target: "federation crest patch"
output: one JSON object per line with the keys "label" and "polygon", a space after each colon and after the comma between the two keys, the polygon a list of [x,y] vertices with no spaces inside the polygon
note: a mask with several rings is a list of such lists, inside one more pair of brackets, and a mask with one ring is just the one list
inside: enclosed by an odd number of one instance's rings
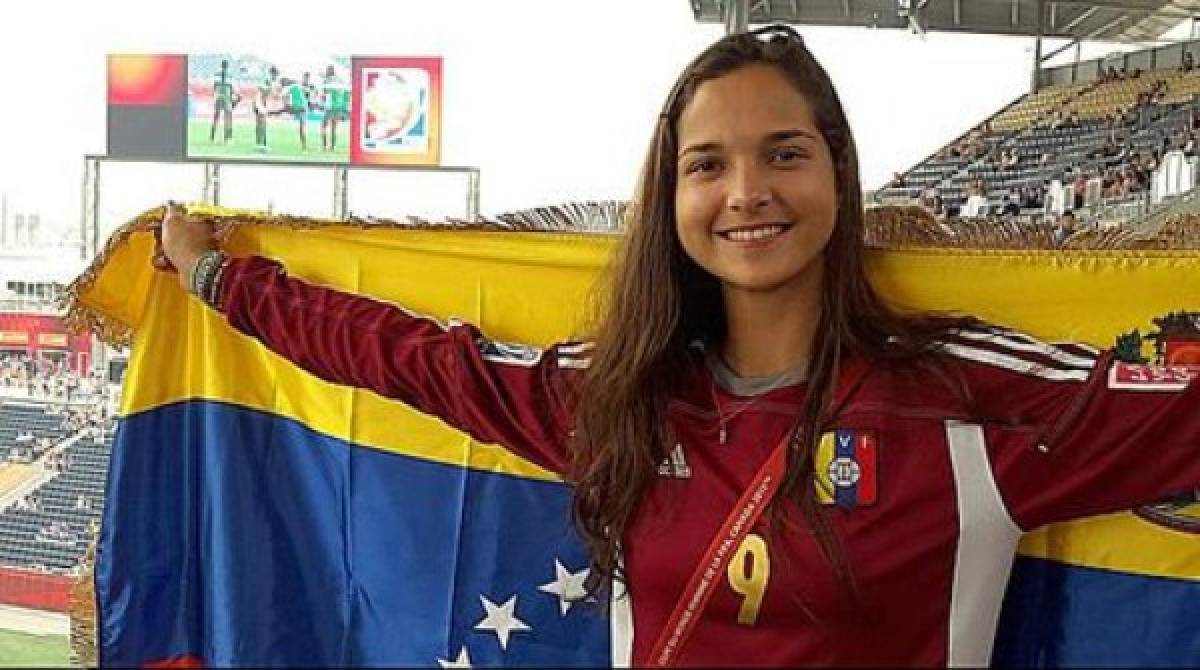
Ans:
{"label": "federation crest patch", "polygon": [[1182,391],[1193,380],[1200,377],[1200,312],[1181,311],[1151,320],[1158,330],[1142,335],[1137,329],[1118,337],[1114,348],[1116,359],[1109,372],[1108,386],[1114,389],[1140,391]]}
{"label": "federation crest patch", "polygon": [[847,509],[875,504],[878,491],[878,444],[873,432],[849,429],[838,429],[833,432],[823,434],[814,457],[814,475],[818,502]]}
{"label": "federation crest patch", "polygon": [[[1144,335],[1135,330],[1117,338],[1114,350],[1117,359],[1109,373],[1109,388],[1142,391],[1181,391],[1200,376],[1200,312],[1179,311],[1151,320],[1158,329]],[[1138,508],[1134,512],[1141,518],[1177,531],[1200,533],[1200,489],[1156,503]]]}
{"label": "federation crest patch", "polygon": [[1200,489],[1174,497],[1163,502],[1138,508],[1135,513],[1143,519],[1165,526],[1174,530],[1200,534]]}

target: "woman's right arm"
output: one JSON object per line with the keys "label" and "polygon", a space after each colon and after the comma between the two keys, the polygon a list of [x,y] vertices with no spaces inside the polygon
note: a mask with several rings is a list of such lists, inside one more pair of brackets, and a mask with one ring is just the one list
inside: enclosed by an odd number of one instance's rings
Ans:
{"label": "woman's right arm", "polygon": [[[255,338],[280,355],[326,381],[373,390],[438,418],[483,442],[497,443],[558,473],[566,471],[568,433],[572,420],[566,399],[575,375],[587,365],[587,344],[561,345],[545,350],[493,342],[468,323],[444,325],[391,304],[311,284],[288,276],[281,264],[259,257],[228,259],[221,270],[215,303],[235,329]],[[168,218],[163,226],[163,249],[174,266],[191,269],[200,255],[214,246],[206,225]]]}

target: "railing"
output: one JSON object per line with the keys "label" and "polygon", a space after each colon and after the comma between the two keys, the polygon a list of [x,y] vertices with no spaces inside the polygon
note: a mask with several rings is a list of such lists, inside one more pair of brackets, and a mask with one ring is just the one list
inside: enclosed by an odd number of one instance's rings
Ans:
{"label": "railing", "polygon": [[1200,191],[1194,189],[1179,195],[1166,198],[1161,201],[1159,205],[1140,218],[1136,223],[1136,230],[1147,232],[1157,232],[1169,219],[1180,215],[1200,213]]}

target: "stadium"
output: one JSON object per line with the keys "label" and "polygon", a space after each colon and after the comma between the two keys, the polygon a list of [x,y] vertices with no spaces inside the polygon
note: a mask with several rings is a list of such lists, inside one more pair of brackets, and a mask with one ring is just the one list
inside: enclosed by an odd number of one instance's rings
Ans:
{"label": "stadium", "polygon": [[[150,204],[179,200],[195,203],[200,215],[236,230],[253,227],[276,214],[259,202],[239,199],[235,181],[260,166],[291,176],[296,170],[322,170],[307,194],[333,207],[311,215],[285,211],[281,228],[320,236],[322,226],[348,224],[353,232],[387,235],[389,230],[488,235],[530,231],[610,239],[622,231],[630,206],[622,201],[579,201],[485,217],[479,211],[480,170],[437,161],[441,72],[419,59],[316,55],[284,66],[284,84],[272,84],[272,65],[280,61],[253,54],[160,55],[156,67],[176,68],[181,99],[134,99],[115,96],[110,87],[107,153],[85,155],[79,259],[61,249],[31,245],[6,206],[0,215],[0,666],[117,664],[289,664],[288,635],[240,656],[238,632],[187,633],[222,640],[206,650],[166,650],[125,631],[110,651],[100,649],[98,610],[113,609],[112,592],[97,594],[96,548],[102,544],[101,525],[130,518],[128,497],[121,513],[104,510],[114,500],[114,477],[109,472],[124,415],[130,406],[149,411],[182,402],[184,381],[162,379],[162,389],[138,389],[132,398],[121,398],[132,356],[128,343],[144,342],[142,369],[157,360],[166,369],[175,351],[139,340],[136,328],[110,316],[159,289],[148,281],[129,282],[128,295],[86,294],[121,272],[130,253],[147,254],[147,236],[162,213],[112,209],[115,194],[138,187],[137,178],[120,177],[123,165],[161,166],[184,175],[188,189],[159,188]],[[1044,252],[1200,249],[1195,187],[1200,180],[1200,6],[1191,0],[689,0],[696,23],[723,25],[727,35],[770,23],[909,31],[916,40],[928,32],[1010,35],[1034,39],[1034,65],[1029,90],[968,127],[950,129],[926,157],[865,195],[867,238],[878,249],[903,251],[907,244],[954,248],[988,258],[1000,249]],[[197,398],[243,402],[263,414],[285,406],[302,430],[320,431],[348,442],[390,449],[390,440],[354,424],[345,434],[324,414],[344,405],[358,407],[368,416],[384,416],[435,446],[454,441],[407,417],[371,413],[370,403],[358,396],[341,396],[246,353],[246,369],[263,371],[277,385],[259,392],[270,402],[217,379],[230,371],[204,367],[186,382],[198,383]],[[1183,311],[1149,323],[1131,323],[1130,364],[1183,365],[1185,384],[1197,361],[1200,320]],[[362,191],[384,191],[422,174],[450,181],[440,216],[395,216],[373,211]],[[538,656],[505,656],[510,633],[526,623],[495,624],[503,607],[481,595],[487,618],[475,628],[506,624],[497,654],[488,657],[465,642],[423,662],[522,665]],[[1138,509],[1140,519],[1194,544],[1200,513],[1193,493]],[[1117,661],[1149,664],[1200,664],[1199,636],[1172,644],[1170,653],[1140,658],[1132,651]],[[466,461],[507,477],[549,478],[531,466],[473,452]],[[548,611],[566,621],[574,576],[556,561],[557,586],[539,586],[564,598]],[[839,452],[836,486],[860,486],[865,466]],[[480,305],[513,311],[497,319],[536,321],[544,316],[477,292]],[[555,664],[620,663],[618,656],[553,656]],[[1180,559],[1172,574],[1195,593],[1195,564]],[[484,356],[502,360],[536,357],[529,350],[496,346]],[[1080,60],[1080,44],[1120,44],[1121,50]],[[329,233],[330,256],[351,248],[353,234]],[[391,67],[392,84],[380,83],[374,97],[342,81],[380,82]],[[193,616],[213,604],[181,598],[169,604]],[[456,266],[433,268],[429,285],[455,281]],[[268,230],[247,248],[289,248]],[[353,664],[389,664],[367,652],[338,657]],[[466,486],[461,496],[487,496],[508,485]],[[688,466],[673,455],[661,468],[681,479]],[[380,237],[379,247],[406,254],[404,238]],[[294,408],[284,386],[321,410]],[[187,622],[195,629],[228,624],[219,617]],[[134,61],[109,56],[109,77]],[[307,73],[329,71],[322,94]],[[557,264],[592,267],[590,257],[570,257]],[[191,548],[217,564],[221,548]],[[465,572],[449,577],[457,587],[478,577]],[[138,318],[155,319],[155,310],[138,303]],[[266,436],[295,429],[274,424],[261,429]],[[514,282],[538,282],[541,276],[514,273]],[[1165,37],[1190,22],[1189,38]],[[404,109],[391,114],[380,111],[381,99]],[[102,568],[105,579],[115,580],[121,566]],[[1046,668],[1083,655],[1041,660]],[[242,491],[276,484],[241,482]],[[299,575],[298,583],[333,578]],[[295,522],[281,515],[277,532]],[[222,104],[231,104],[222,130]]]}
{"label": "stadium", "polygon": [[90,336],[72,335],[62,320],[57,295],[85,265],[81,259],[61,256],[63,250],[38,244],[36,226],[27,227],[16,216],[4,221],[5,250],[0,251],[0,323],[4,332],[0,352],[0,430],[4,456],[0,471],[0,532],[4,537],[0,574],[5,635],[4,655],[20,662],[60,665],[68,661],[65,637],[69,631],[67,612],[72,585],[81,573],[83,559],[96,534],[104,499],[104,483],[121,379],[96,372]]}

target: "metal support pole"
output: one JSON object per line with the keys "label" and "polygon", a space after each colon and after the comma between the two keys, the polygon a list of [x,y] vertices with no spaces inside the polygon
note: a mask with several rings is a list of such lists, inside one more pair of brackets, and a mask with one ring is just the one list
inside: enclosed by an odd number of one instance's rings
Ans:
{"label": "metal support pole", "polygon": [[733,34],[747,32],[749,25],[749,0],[724,0],[725,16],[725,26],[726,34]]}
{"label": "metal support pole", "polygon": [[1039,34],[1035,39],[1035,48],[1034,63],[1031,76],[1031,92],[1036,93],[1040,87],[1040,74],[1042,58],[1042,38]]}
{"label": "metal support pole", "polygon": [[220,206],[220,163],[206,162],[204,175],[205,181],[204,186],[203,197],[205,204],[216,206]]}
{"label": "metal support pole", "polygon": [[466,213],[466,219],[471,222],[480,216],[480,172],[477,170],[472,170],[468,174]]}
{"label": "metal support pole", "polygon": [[84,162],[81,190],[80,213],[80,259],[86,262],[90,259],[88,253],[90,248],[88,236],[89,229],[91,198],[90,199],[91,190],[90,186],[92,166],[92,160],[85,157]]}
{"label": "metal support pole", "polygon": [[333,204],[333,215],[335,219],[348,219],[348,169],[344,166],[338,166],[333,169],[334,182],[333,195],[334,199]]}
{"label": "metal support pole", "polygon": [[99,202],[99,160],[89,157],[85,157],[81,197],[80,242],[81,261],[89,261],[99,252],[99,223],[98,218]]}
{"label": "metal support pole", "polygon": [[1036,7],[1036,15],[1037,34],[1035,40],[1035,50],[1031,80],[1031,92],[1036,94],[1039,89],[1041,84],[1040,79],[1040,75],[1042,60],[1042,42],[1044,29],[1045,13],[1045,0],[1038,0]]}
{"label": "metal support pole", "polygon": [[99,254],[101,244],[100,235],[100,210],[101,204],[100,200],[101,186],[101,162],[98,160],[93,161],[91,190],[92,200],[91,216],[92,238],[92,245],[91,254],[89,260]]}

